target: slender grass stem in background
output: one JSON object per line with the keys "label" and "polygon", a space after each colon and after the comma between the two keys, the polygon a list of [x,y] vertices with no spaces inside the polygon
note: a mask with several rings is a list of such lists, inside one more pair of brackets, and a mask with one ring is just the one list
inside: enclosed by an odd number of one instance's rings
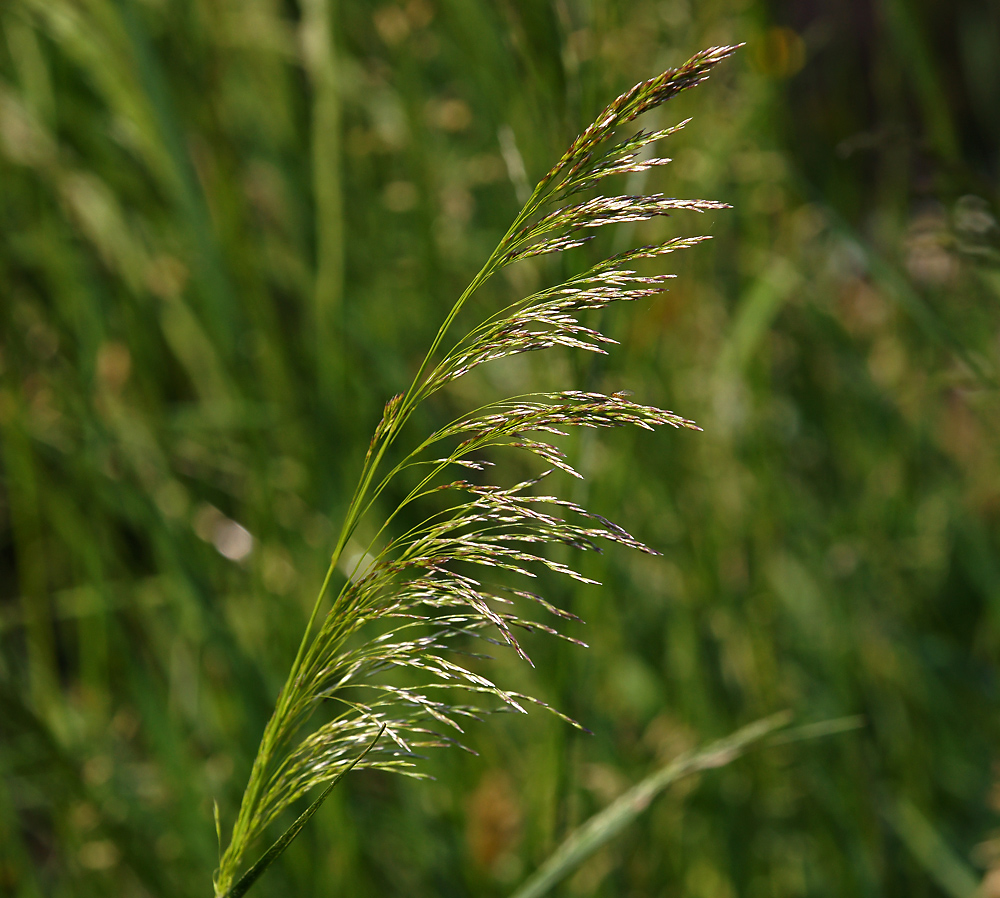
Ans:
{"label": "slender grass stem in background", "polygon": [[340,134],[341,128],[340,91],[336,69],[336,35],[331,34],[337,0],[307,0],[303,5],[303,19],[300,29],[305,62],[313,87],[312,171],[316,201],[317,263],[315,286],[315,325],[318,383],[321,389],[343,391],[342,374],[336,375],[337,369],[344,364],[343,356],[341,309],[344,273],[343,208],[340,163]]}
{"label": "slender grass stem in background", "polygon": [[[613,340],[579,322],[588,311],[657,294],[672,275],[642,275],[630,267],[636,260],[653,258],[695,245],[706,237],[678,238],[617,253],[563,282],[540,289],[484,321],[441,353],[455,320],[468,301],[499,270],[533,256],[564,252],[589,240],[588,231],[611,224],[644,221],[679,210],[703,211],[727,208],[723,203],[655,194],[634,196],[601,193],[610,176],[638,172],[670,160],[641,154],[677,128],[621,136],[617,130],[699,82],[736,47],[706,49],[681,66],[635,86],[611,103],[542,179],[490,257],[448,313],[408,390],[390,400],[374,433],[324,581],[297,654],[262,739],[233,831],[215,878],[216,896],[237,894],[236,879],[254,842],[279,814],[316,786],[329,787],[352,767],[370,767],[421,777],[415,765],[420,750],[454,743],[432,727],[462,732],[461,721],[491,710],[481,702],[490,698],[519,713],[540,700],[507,690],[450,657],[449,647],[455,639],[480,638],[508,645],[523,659],[530,660],[514,634],[517,628],[557,634],[553,628],[522,615],[516,605],[534,602],[561,620],[574,617],[532,593],[471,577],[469,567],[534,577],[539,566],[587,583],[595,582],[545,554],[544,546],[559,544],[596,552],[600,540],[655,553],[620,527],[570,501],[533,491],[554,468],[578,476],[557,446],[537,435],[563,434],[565,427],[697,427],[675,413],[635,402],[625,395],[569,390],[507,397],[456,419],[423,440],[379,482],[378,473],[388,451],[420,402],[485,362],[558,346],[602,353]],[[320,612],[336,568],[364,513],[392,478],[415,464],[430,462],[430,470],[401,504],[435,493],[452,502],[380,550],[368,571],[354,571],[320,621]],[[449,470],[483,472],[485,451],[503,447],[520,448],[540,458],[550,471],[508,488],[448,477]],[[255,878],[281,853],[305,821],[301,819],[253,868]],[[333,709],[325,723],[308,725],[323,703]],[[381,633],[355,638],[367,623],[381,620]],[[468,705],[450,700],[455,692],[467,696]],[[433,447],[439,458],[421,457]],[[379,675],[394,670],[392,683]],[[398,686],[400,674],[413,682]]]}

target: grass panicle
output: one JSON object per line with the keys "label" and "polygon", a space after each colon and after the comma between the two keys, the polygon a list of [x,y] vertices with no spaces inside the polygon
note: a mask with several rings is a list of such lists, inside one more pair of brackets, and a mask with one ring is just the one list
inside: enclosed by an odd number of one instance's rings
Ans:
{"label": "grass panicle", "polygon": [[[232,834],[215,879],[216,896],[228,895],[253,843],[284,809],[315,787],[327,786],[354,765],[422,776],[415,760],[428,748],[457,744],[465,722],[498,707],[524,713],[527,704],[541,705],[575,726],[581,726],[535,698],[507,690],[462,663],[469,637],[507,646],[530,663],[516,633],[536,630],[560,636],[556,628],[522,615],[521,607],[540,606],[557,622],[575,618],[533,593],[489,581],[499,571],[533,578],[539,566],[588,584],[595,582],[546,554],[543,547],[560,544],[593,552],[605,542],[653,552],[618,526],[572,502],[533,491],[555,468],[580,477],[550,439],[572,427],[696,427],[671,411],[635,403],[626,394],[571,391],[529,394],[496,401],[438,429],[381,474],[388,450],[419,403],[482,364],[516,354],[559,346],[602,353],[613,340],[581,323],[579,316],[612,303],[638,300],[661,291],[671,275],[640,275],[631,264],[695,245],[707,237],[679,238],[622,252],[565,281],[522,298],[488,318],[442,353],[449,331],[466,301],[501,269],[531,256],[564,251],[590,239],[585,231],[614,223],[643,221],[679,210],[705,211],[727,208],[719,202],[652,195],[598,195],[575,199],[601,186],[609,176],[643,171],[670,160],[639,157],[642,150],[683,127],[638,133],[603,150],[619,129],[682,91],[703,82],[712,68],[737,48],[715,47],[699,53],[682,66],[633,87],[610,104],[539,183],[496,249],[445,318],[409,390],[390,399],[376,428],[325,579],[288,678],[262,739]],[[405,469],[417,481],[378,530],[321,621],[320,610],[335,572],[360,520]],[[486,471],[485,452],[502,447],[522,448],[549,465],[549,472],[506,489],[455,478],[451,471]],[[433,498],[437,509],[408,531],[391,537],[394,522],[407,507]],[[324,723],[309,727],[320,706],[332,709]],[[399,685],[400,673],[417,685]]]}

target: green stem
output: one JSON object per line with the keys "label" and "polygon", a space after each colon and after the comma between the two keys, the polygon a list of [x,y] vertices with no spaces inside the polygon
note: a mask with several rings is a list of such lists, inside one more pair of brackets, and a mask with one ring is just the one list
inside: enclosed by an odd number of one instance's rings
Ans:
{"label": "green stem", "polygon": [[525,204],[489,258],[457,301],[449,312],[431,344],[405,397],[403,405],[411,409],[420,401],[419,388],[424,371],[443,340],[451,325],[466,302],[495,271],[497,262],[511,247],[511,241],[525,222],[541,205],[541,196],[544,191],[544,181],[536,186],[531,196]]}

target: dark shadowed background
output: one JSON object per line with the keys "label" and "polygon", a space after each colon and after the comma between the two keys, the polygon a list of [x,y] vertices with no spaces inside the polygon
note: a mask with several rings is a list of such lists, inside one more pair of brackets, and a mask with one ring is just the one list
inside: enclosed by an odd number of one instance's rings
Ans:
{"label": "dark shadowed background", "polygon": [[[545,698],[594,730],[587,737],[542,712],[490,719],[466,733],[478,757],[454,749],[428,758],[429,783],[364,772],[349,776],[254,894],[316,896],[508,896],[572,828],[677,753],[783,707],[803,723],[861,714],[861,730],[767,749],[673,789],[562,886],[559,894],[696,898],[855,896],[1000,896],[1000,401],[1000,6],[983,0],[854,0],[836,3],[747,0],[408,0],[3,0],[0,20],[0,894],[15,896],[208,896],[218,855],[211,802],[229,831],[259,738],[295,650],[383,402],[407,385],[445,313],[503,234],[529,188],[611,97],[714,43],[748,43],[707,82],[654,113],[656,126],[694,120],[660,149],[675,160],[627,187],[730,202],[734,210],[648,222],[553,263],[521,264],[476,301],[480,313],[607,252],[676,235],[712,232],[716,239],[661,263],[680,274],[668,294],[606,313],[600,324],[622,344],[607,358],[551,353],[484,368],[426,407],[418,428],[524,388],[620,389],[699,421],[706,432],[601,432],[565,444],[587,481],[563,489],[665,553],[658,559],[616,549],[582,563],[604,588],[548,582],[546,596],[589,622],[572,630],[590,649],[528,637],[536,669],[501,654],[492,669],[501,682]],[[535,470],[511,457],[505,478]]]}

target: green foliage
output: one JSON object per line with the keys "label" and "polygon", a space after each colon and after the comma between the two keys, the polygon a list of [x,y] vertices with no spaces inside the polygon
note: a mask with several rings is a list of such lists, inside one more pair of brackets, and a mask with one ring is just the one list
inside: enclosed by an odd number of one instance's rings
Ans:
{"label": "green foliage", "polygon": [[[621,344],[608,356],[556,346],[483,364],[422,402],[384,458],[387,472],[421,439],[500,397],[536,392],[625,393],[699,421],[703,434],[576,429],[553,443],[585,481],[556,469],[546,491],[618,521],[663,557],[614,550],[579,556],[578,572],[603,588],[538,571],[538,594],[588,623],[557,622],[590,649],[509,627],[536,670],[507,649],[469,668],[509,692],[535,696],[592,730],[588,737],[548,713],[500,716],[465,729],[465,751],[427,752],[422,783],[368,769],[347,776],[251,895],[511,895],[579,825],[685,751],[785,707],[803,722],[858,713],[865,728],[827,740],[770,746],[716,772],[678,782],[561,886],[565,894],[723,896],[941,895],[988,876],[994,828],[998,620],[998,228],[997,12],[986,3],[828,4],[430,0],[290,4],[191,0],[10,0],[0,5],[0,466],[0,893],[20,896],[203,895],[220,855],[211,819],[234,822],[256,749],[302,635],[385,400],[412,383],[442,318],[502,238],[536,181],[613,95],[684,60],[693,47],[748,42],[704,87],[649,113],[651,133],[695,119],[664,142],[674,162],[602,180],[623,195],[715,196],[734,207],[699,219],[715,239],[671,258],[671,291],[584,313],[578,325]],[[457,314],[451,334],[469,333],[492,314],[628,249],[687,237],[691,218],[681,213],[578,232],[593,241],[505,266]],[[376,531],[429,469],[410,468],[386,486],[344,547],[334,586],[457,494],[446,491],[405,507],[382,537]],[[539,476],[538,460],[502,447],[484,451],[504,489]],[[258,847],[275,840],[305,807],[307,798],[278,816]],[[509,323],[525,346],[553,324]],[[661,274],[662,258],[633,265],[644,278]],[[545,558],[570,565],[573,550],[557,546]],[[561,337],[608,348],[582,329]]]}

